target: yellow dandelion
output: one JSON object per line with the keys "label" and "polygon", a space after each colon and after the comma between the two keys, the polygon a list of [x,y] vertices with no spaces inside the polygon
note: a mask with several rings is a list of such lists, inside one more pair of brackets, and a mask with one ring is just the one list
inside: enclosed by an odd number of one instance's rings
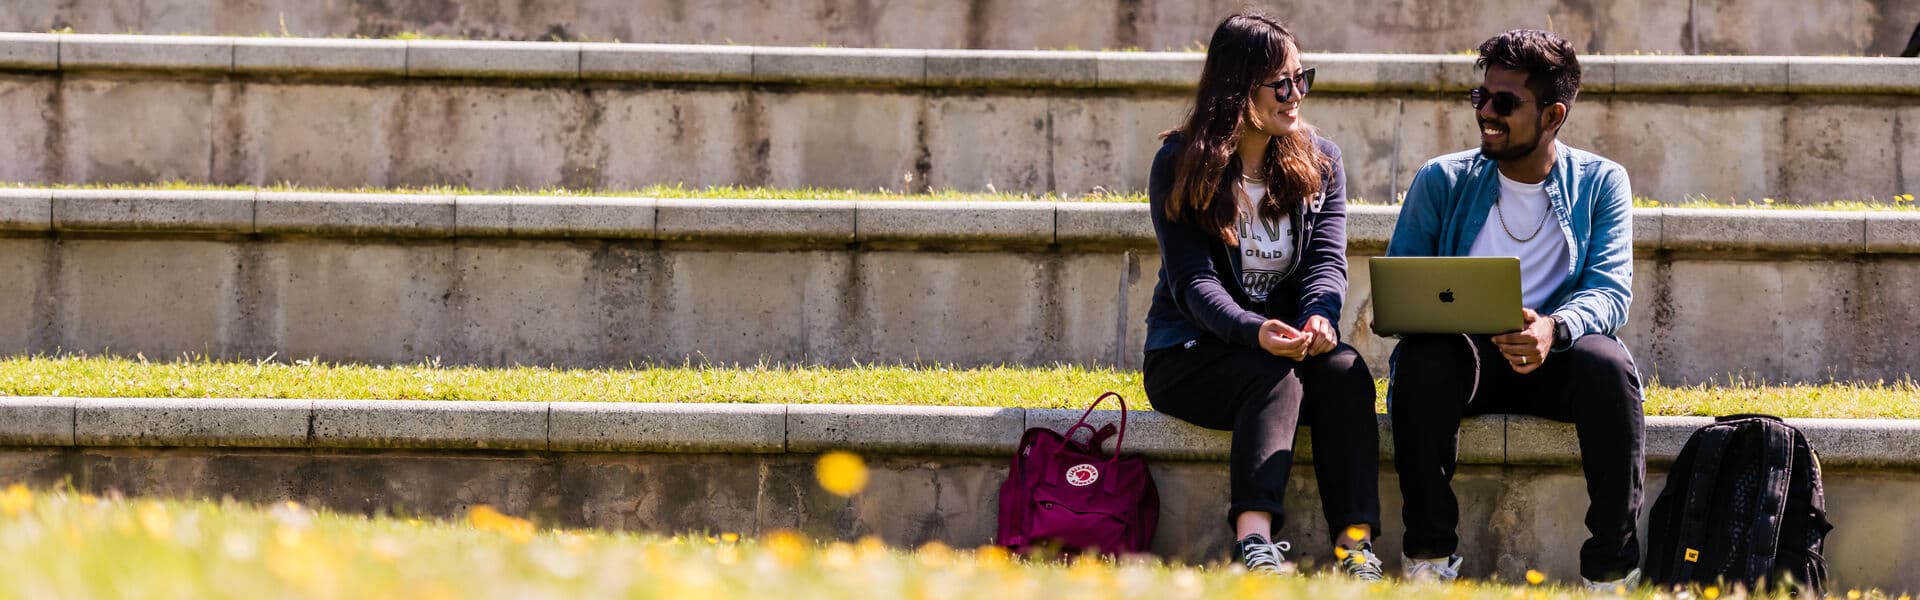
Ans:
{"label": "yellow dandelion", "polygon": [[1658,207],[1661,203],[1657,200],[1650,200],[1649,202],[1649,206],[1654,207]]}
{"label": "yellow dandelion", "polygon": [[1847,596],[1849,600],[1858,600],[1863,594],[1857,589],[1853,589],[1848,591]]}
{"label": "yellow dandelion", "polygon": [[807,545],[806,541],[799,535],[791,531],[782,530],[773,532],[766,538],[765,545],[769,553],[782,565],[791,566],[799,563],[805,558]]}
{"label": "yellow dandelion", "polygon": [[1334,553],[1337,558],[1342,560],[1346,559],[1350,552],[1346,548],[1339,546],[1335,546]]}
{"label": "yellow dandelion", "polygon": [[868,469],[860,457],[846,451],[832,451],[821,456],[816,465],[816,477],[820,486],[827,491],[840,497],[850,497],[860,492],[867,484],[869,477]]}
{"label": "yellow dandelion", "polygon": [[728,543],[737,543],[740,538],[738,533],[723,532],[720,536],[721,541]]}
{"label": "yellow dandelion", "polygon": [[163,506],[158,503],[143,503],[138,510],[138,518],[144,530],[152,537],[156,539],[165,539],[171,536],[173,522]]}
{"label": "yellow dandelion", "polygon": [[996,545],[989,545],[978,548],[975,553],[976,560],[981,566],[991,570],[998,570],[1011,564],[1011,552],[1004,547]]}
{"label": "yellow dandelion", "polygon": [[945,544],[936,540],[923,545],[915,552],[915,557],[924,567],[941,567],[947,565],[952,555],[951,549]]}
{"label": "yellow dandelion", "polygon": [[1542,583],[1546,578],[1545,574],[1537,570],[1530,569],[1526,572],[1525,577],[1529,584],[1538,585]]}
{"label": "yellow dandelion", "polygon": [[1709,586],[1703,590],[1703,596],[1708,600],[1715,600],[1720,594],[1720,590],[1714,586]]}
{"label": "yellow dandelion", "polygon": [[534,535],[534,528],[531,521],[506,515],[487,505],[478,505],[468,511],[468,523],[477,530],[501,533],[518,543],[530,541]]}
{"label": "yellow dandelion", "polygon": [[30,490],[23,484],[16,483],[7,487],[4,494],[0,494],[0,512],[10,517],[19,515],[32,508],[34,498]]}
{"label": "yellow dandelion", "polygon": [[845,569],[853,566],[855,559],[855,550],[851,545],[837,541],[828,547],[823,557],[822,563],[828,567],[838,569]]}
{"label": "yellow dandelion", "polygon": [[1357,526],[1351,526],[1345,529],[1345,534],[1348,539],[1356,542],[1364,540],[1367,535],[1367,530]]}

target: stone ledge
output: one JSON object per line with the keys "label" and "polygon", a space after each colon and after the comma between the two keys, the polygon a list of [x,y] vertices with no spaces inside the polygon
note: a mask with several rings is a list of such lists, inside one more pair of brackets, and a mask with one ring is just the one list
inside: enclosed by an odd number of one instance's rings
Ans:
{"label": "stone ledge", "polygon": [[[1205,56],[1197,53],[967,50],[920,50],[546,42],[347,40],[23,33],[0,36],[0,69],[97,69],[482,78],[795,83],[837,85],[1163,89],[1189,89],[1197,79]],[[1583,57],[1583,91],[1599,93],[1756,93],[1920,94],[1920,73],[1911,59],[1842,57],[1727,57],[1592,55]],[[1302,61],[1320,69],[1318,89],[1337,92],[1403,91],[1456,93],[1479,83],[1472,56],[1335,53],[1307,53]]]}
{"label": "stone ledge", "polygon": [[[280,234],[378,237],[511,237],[762,241],[831,244],[896,241],[1026,245],[1073,244],[1151,248],[1156,243],[1145,203],[960,201],[853,201],[474,196],[205,191],[84,190],[0,188],[0,231],[50,231]],[[1833,254],[1871,253],[1920,253],[1920,212],[1645,208],[1634,210],[1635,246],[1643,250],[1789,252]],[[1385,246],[1397,221],[1398,206],[1350,206],[1348,232],[1351,247],[1377,250]]]}
{"label": "stone ledge", "polygon": [[[1705,250],[1742,250],[1849,253],[1866,251],[1869,247],[1866,232],[1868,212],[1788,210],[1658,209],[1660,217],[1660,248],[1672,249]],[[1920,213],[1916,213],[1903,220],[1920,219]]]}
{"label": "stone ledge", "polygon": [[0,69],[39,70],[57,70],[59,66],[59,45],[57,39],[48,34],[0,33]]}
{"label": "stone ledge", "polygon": [[236,72],[249,73],[394,76],[407,75],[407,42],[395,40],[347,40],[325,39],[241,38],[234,41],[233,67]]}
{"label": "stone ledge", "polygon": [[313,402],[310,446],[318,448],[384,449],[494,449],[539,450],[548,448],[548,403],[526,402],[443,401],[380,401],[320,400]]}
{"label": "stone ledge", "polygon": [[57,36],[59,47],[59,65],[61,70],[99,69],[155,71],[230,72],[234,69],[234,38],[195,36],[152,36],[61,34]]}
{"label": "stone ledge", "polygon": [[1056,212],[1054,203],[1020,203],[917,201],[860,201],[855,203],[855,239],[860,242],[881,241],[923,241],[927,240],[1028,243],[1052,244],[1055,240]]}
{"label": "stone ledge", "polygon": [[788,405],[720,404],[655,404],[576,402],[550,403],[548,446],[551,450],[684,453],[721,452],[777,453],[786,450]]}
{"label": "stone ledge", "polygon": [[255,232],[255,192],[205,191],[97,190],[55,190],[51,193],[52,230],[64,231],[164,232],[250,234]]}
{"label": "stone ledge", "polygon": [[845,243],[854,241],[856,232],[856,204],[850,201],[772,200],[698,200],[664,199],[657,202],[656,233],[662,239],[739,239],[743,238],[822,243]]}
{"label": "stone ledge", "polygon": [[0,189],[0,231],[48,232],[52,230],[53,224],[52,191],[45,189]]}
{"label": "stone ledge", "polygon": [[256,232],[264,234],[284,234],[415,237],[451,237],[455,230],[455,197],[450,195],[426,196],[410,195],[261,192],[256,201]]}
{"label": "stone ledge", "polygon": [[406,74],[415,77],[488,77],[544,79],[576,79],[580,77],[582,49],[580,43],[542,42],[498,42],[413,40],[406,42]]}
{"label": "stone ledge", "polygon": [[460,196],[455,199],[453,236],[546,237],[616,239],[649,239],[655,237],[657,200],[648,198],[506,197],[502,196]]}
{"label": "stone ledge", "polygon": [[[0,399],[0,446],[245,447],[300,447],[342,449],[428,449],[688,453],[815,453],[839,449],[880,454],[1004,455],[1014,449],[1026,428],[1042,426],[1063,432],[1080,417],[1080,409],[1044,409],[838,405],[639,404],[632,403],[225,399],[155,399],[4,397]],[[1571,425],[1523,416],[1486,416],[1463,420],[1459,455],[1461,464],[1528,466],[1577,466],[1577,438]],[[1806,434],[1826,465],[1850,468],[1920,468],[1920,420],[1856,419],[1787,419]],[[1229,450],[1229,434],[1192,426],[1155,411],[1130,412],[1124,451],[1163,460],[1224,460]],[[1694,430],[1712,421],[1709,417],[1646,417],[1648,463],[1669,465]],[[1392,461],[1391,426],[1385,414],[1378,421],[1383,465]],[[1311,461],[1311,429],[1298,437],[1296,461]],[[1088,419],[1096,427],[1119,421],[1119,411],[1102,409]]]}
{"label": "stone ledge", "polygon": [[80,446],[187,447],[304,447],[308,445],[310,420],[313,414],[313,402],[308,400],[248,399],[102,399],[87,398],[76,401],[72,438]]}

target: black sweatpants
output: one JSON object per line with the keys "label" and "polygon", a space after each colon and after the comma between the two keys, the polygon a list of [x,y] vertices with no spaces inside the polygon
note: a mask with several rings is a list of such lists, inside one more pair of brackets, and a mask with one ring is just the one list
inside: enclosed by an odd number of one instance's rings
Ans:
{"label": "black sweatpants", "polygon": [[1583,335],[1566,351],[1551,353],[1540,367],[1526,376],[1514,372],[1487,336],[1425,335],[1403,338],[1396,352],[1391,397],[1395,464],[1404,500],[1403,517],[1407,527],[1403,553],[1412,558],[1441,558],[1456,553],[1458,504],[1449,482],[1456,469],[1459,423],[1463,416],[1490,414],[1526,414],[1575,424],[1590,504],[1584,520],[1591,536],[1581,548],[1581,574],[1594,581],[1618,579],[1637,566],[1641,555],[1635,529],[1644,478],[1644,420],[1640,381],[1629,354],[1616,339],[1603,335]]}
{"label": "black sweatpants", "polygon": [[1205,336],[1190,347],[1174,347],[1146,352],[1143,372],[1145,392],[1155,410],[1205,428],[1233,431],[1230,452],[1230,526],[1240,513],[1251,510],[1271,513],[1276,530],[1284,521],[1284,495],[1293,460],[1293,446],[1297,425],[1311,426],[1315,471],[1330,534],[1336,535],[1350,525],[1365,523],[1379,531],[1378,468],[1378,434],[1373,380],[1362,358],[1352,347],[1341,343],[1332,351],[1299,362]]}

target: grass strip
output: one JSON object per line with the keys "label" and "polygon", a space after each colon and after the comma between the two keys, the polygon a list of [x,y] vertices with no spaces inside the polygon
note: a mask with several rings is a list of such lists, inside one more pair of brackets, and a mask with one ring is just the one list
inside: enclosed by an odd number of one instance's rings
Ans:
{"label": "grass strip", "polygon": [[[398,366],[335,364],[305,360],[240,362],[195,358],[154,362],[141,357],[20,357],[0,359],[0,396],[371,399],[842,404],[1048,408],[1080,408],[1106,390],[1118,391],[1137,409],[1148,409],[1139,371],[1094,367],[975,367],[871,365],[848,367],[817,367],[768,365],[738,367],[683,365],[601,369],[530,367],[490,368],[439,365],[431,362]],[[1646,389],[1646,414],[1700,416],[1756,412],[1792,417],[1920,419],[1920,384],[1910,378],[1899,381],[1866,383],[1776,384],[1740,379],[1710,385],[1668,386],[1654,382]],[[1384,413],[1385,380],[1377,380],[1376,409]]]}
{"label": "grass strip", "polygon": [[[211,185],[176,181],[156,184],[42,184],[0,183],[0,189],[123,190],[154,191],[248,191],[420,195],[516,196],[693,199],[811,200],[962,201],[1015,202],[1039,201],[1144,203],[1149,200],[1143,192],[1108,192],[1102,189],[1083,194],[971,192],[948,189],[909,194],[885,189],[864,190],[809,187],[787,188],[748,186],[687,187],[680,184],[654,185],[633,189],[586,189],[555,187],[533,188],[476,189],[463,186],[379,187],[334,188],[278,184],[264,187]],[[1920,203],[1913,194],[1897,194],[1886,199],[1874,198],[1839,200],[1810,203],[1790,203],[1768,198],[1745,200],[1691,196],[1672,202],[1638,196],[1633,203],[1637,208],[1683,208],[1777,210],[1814,210],[1848,212],[1920,210]],[[1352,204],[1367,206],[1395,206],[1399,202],[1384,203],[1356,197]]]}

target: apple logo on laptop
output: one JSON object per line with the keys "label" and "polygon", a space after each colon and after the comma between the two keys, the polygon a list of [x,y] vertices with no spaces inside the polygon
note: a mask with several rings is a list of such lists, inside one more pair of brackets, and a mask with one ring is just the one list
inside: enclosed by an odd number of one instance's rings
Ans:
{"label": "apple logo on laptop", "polygon": [[1442,291],[1438,296],[1440,301],[1444,303],[1451,303],[1455,301],[1454,295],[1450,288]]}

